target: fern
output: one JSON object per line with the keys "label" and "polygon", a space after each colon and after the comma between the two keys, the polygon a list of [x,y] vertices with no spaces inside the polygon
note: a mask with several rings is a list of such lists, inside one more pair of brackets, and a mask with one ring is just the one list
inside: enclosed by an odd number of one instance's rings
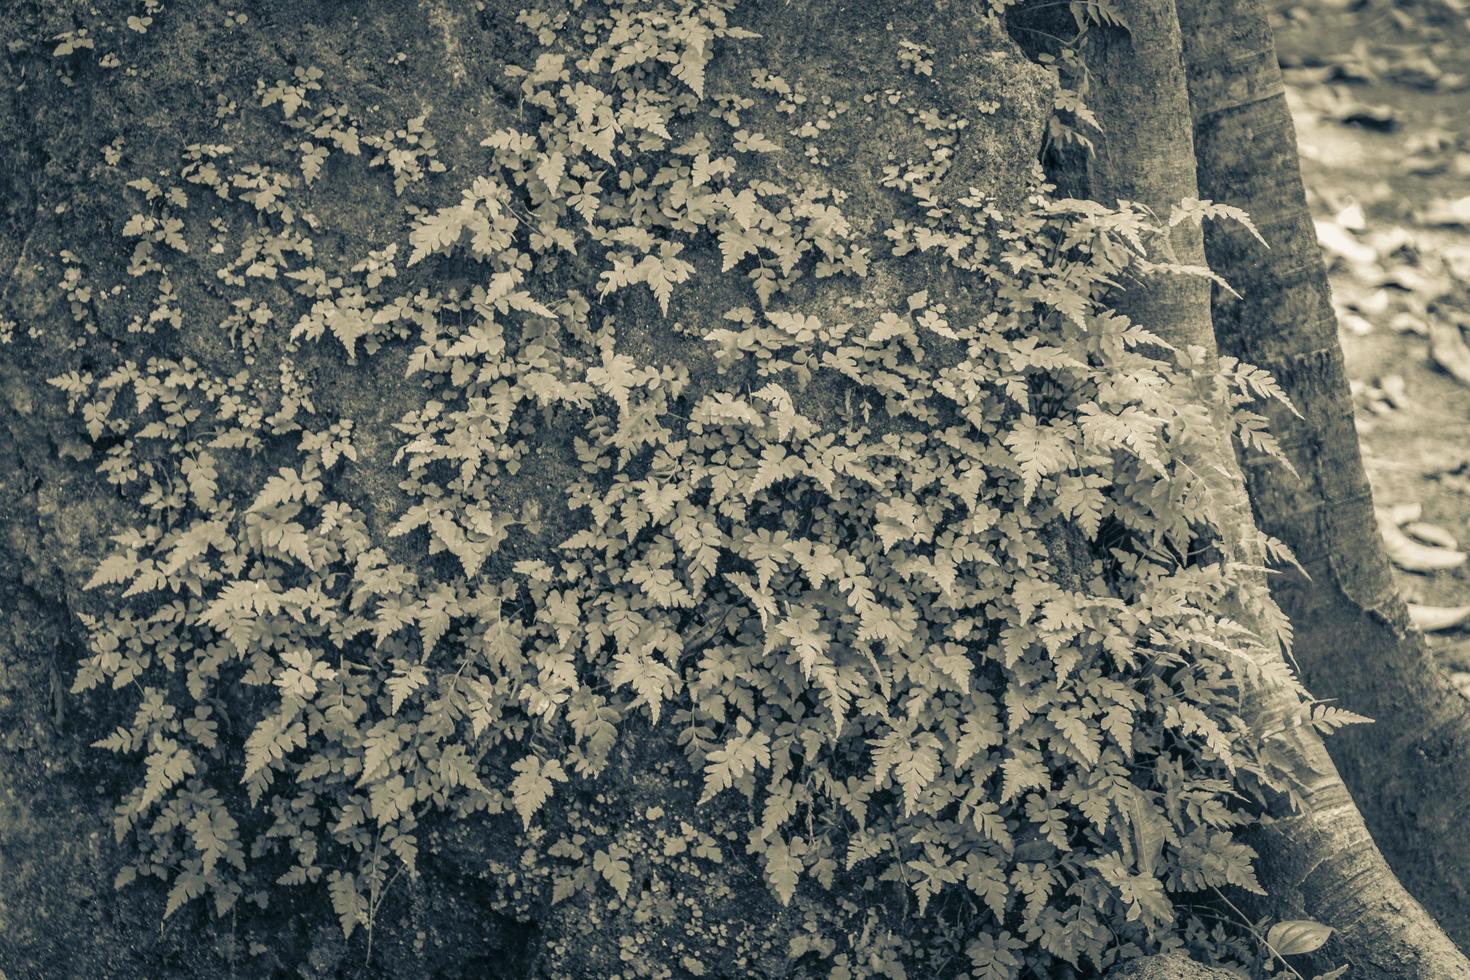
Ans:
{"label": "fern", "polygon": [[[1179,222],[1244,216],[1210,202],[1184,201],[1164,223],[1136,207],[1059,200],[1042,186],[1012,215],[946,184],[968,120],[900,93],[856,107],[814,106],[797,85],[763,70],[739,91],[709,93],[713,54],[743,36],[729,2],[652,3],[522,11],[536,54],[510,71],[519,128],[488,132],[474,161],[447,178],[427,116],[367,135],[314,68],[259,86],[257,103],[287,135],[289,172],[245,148],[190,144],[180,172],[137,180],[121,265],[157,284],[151,324],[180,320],[185,302],[163,284],[190,242],[215,238],[238,374],[218,379],[187,358],[88,363],[53,378],[111,482],[137,503],[138,529],[118,535],[86,583],[118,609],[85,621],[91,642],[74,686],[125,708],[96,742],[134,774],[115,823],[139,873],[167,881],[166,914],[207,895],[219,915],[274,888],[325,888],[344,937],[371,930],[389,882],[428,867],[429,822],[514,813],[521,863],[493,862],[498,907],[520,916],[606,888],[640,917],[671,880],[696,880],[738,840],[781,906],[799,904],[821,956],[930,976],[966,961],[977,978],[1103,970],[1121,950],[1169,949],[1192,936],[1186,894],[1226,885],[1255,888],[1251,852],[1235,838],[1265,788],[1285,786],[1271,735],[1248,730],[1239,713],[1243,679],[1299,690],[1289,672],[1258,655],[1291,634],[1267,595],[1246,594],[1272,635],[1255,636],[1227,615],[1249,572],[1196,552],[1220,534],[1208,504],[1219,476],[1188,469],[1182,448],[1206,433],[1192,357],[1107,308],[1119,281],[1192,270],[1150,264],[1144,243]],[[845,206],[853,190],[817,179],[827,123],[852,110],[916,128],[929,152],[878,175],[888,226],[871,229]],[[317,255],[306,203],[359,155],[398,198],[434,188],[441,207],[391,210],[366,258]],[[701,788],[688,824],[655,807],[622,813],[597,779],[662,737]],[[400,355],[415,404],[393,420],[335,418],[311,381],[387,351]],[[1261,402],[1291,406],[1266,373],[1224,358],[1214,379],[1247,446],[1279,458]],[[903,942],[840,903],[798,902],[798,896],[853,885],[914,934]],[[895,67],[927,80],[941,53],[894,37]],[[1361,718],[1305,700],[1298,723],[1326,731]],[[84,314],[92,286],[70,261],[61,288]],[[391,456],[401,506],[365,471]],[[1082,23],[1115,22],[1107,5],[1076,4]],[[1080,126],[1091,118],[1074,91],[1059,102]],[[264,282],[280,294],[268,310],[250,292]],[[233,220],[206,226],[199,197]],[[729,297],[723,319],[700,305]]]}

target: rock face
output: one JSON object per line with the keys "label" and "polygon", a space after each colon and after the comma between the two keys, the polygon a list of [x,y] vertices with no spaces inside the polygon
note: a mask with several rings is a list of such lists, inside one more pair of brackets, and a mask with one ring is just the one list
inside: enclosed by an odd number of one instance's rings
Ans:
{"label": "rock face", "polygon": [[[0,27],[6,50],[0,132],[9,158],[0,175],[0,268],[7,270],[0,319],[0,608],[0,853],[0,966],[13,977],[430,976],[772,975],[782,971],[807,912],[777,905],[738,847],[725,841],[723,862],[698,876],[661,866],[674,838],[719,851],[703,811],[664,731],[641,736],[583,802],[591,823],[618,826],[643,889],[618,902],[594,901],[586,891],[553,907],[526,907],[515,882],[525,837],[512,819],[480,817],[428,827],[418,878],[391,891],[379,915],[369,964],[319,912],[322,899],[273,899],[269,910],[212,922],[192,906],[158,927],[162,889],[111,886],[122,859],[110,825],[119,784],[109,756],[86,746],[123,720],[108,697],[68,695],[86,641],[77,616],[106,612],[109,599],[83,589],[113,535],[135,523],[139,500],[108,485],[95,470],[106,445],[92,442],[49,379],[155,357],[190,360],[216,379],[251,370],[266,387],[281,384],[273,359],[284,335],[313,305],[262,255],[232,264],[256,227],[282,226],[276,191],[295,213],[288,225],[331,276],[404,238],[407,204],[426,209],[451,204],[484,164],[483,137],[522,118],[519,81],[503,69],[535,60],[532,32],[516,24],[517,4],[441,0],[256,0],[232,10],[210,0],[119,2],[20,3]],[[901,36],[932,48],[934,110],[965,118],[947,181],[1013,203],[1027,184],[1050,95],[1044,77],[962,3],[914,5]],[[803,104],[882,105],[901,50],[891,11],[871,3],[750,3],[737,6],[731,19],[762,36],[720,49],[709,68],[708,90],[743,90],[755,68],[782,76]],[[339,346],[299,350],[294,363],[320,416],[353,418],[359,456],[334,489],[361,509],[375,544],[395,548],[386,532],[403,508],[396,423],[423,393],[403,380],[405,354],[391,347],[350,366]],[[928,157],[930,134],[903,113],[855,110],[835,116],[813,157],[792,153],[769,165],[772,178],[825,181],[856,189],[844,210],[877,229],[891,218],[877,186],[885,168]],[[151,213],[142,179],[226,169],[224,145],[235,177],[230,201],[203,182],[191,191],[178,228],[158,230],[168,272],[151,267],[132,216]],[[618,301],[632,343],[662,349],[673,342],[650,303]],[[674,319],[711,323],[736,302],[719,287],[674,299]],[[356,156],[320,114],[309,131],[291,125],[301,98],[316,112],[338,105],[360,123]],[[519,492],[544,504],[549,539],[558,528],[561,473],[550,461]],[[257,485],[284,461],[268,446],[220,481]],[[748,110],[750,129],[784,134],[793,123],[764,102]],[[963,292],[963,284],[877,281],[870,290]],[[302,143],[328,153],[308,182]],[[718,268],[712,244],[695,261]],[[807,304],[821,308],[820,283]]]}
{"label": "rock face", "polygon": [[1169,954],[1134,960],[1111,971],[1107,976],[1121,980],[1235,980],[1239,974],[1223,969],[1206,966],[1193,961],[1180,954]]}

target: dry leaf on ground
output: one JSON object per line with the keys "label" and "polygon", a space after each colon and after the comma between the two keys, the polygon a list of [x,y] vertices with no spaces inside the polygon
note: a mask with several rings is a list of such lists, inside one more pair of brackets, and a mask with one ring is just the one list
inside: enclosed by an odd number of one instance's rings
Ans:
{"label": "dry leaf on ground", "polygon": [[1454,535],[1448,531],[1436,525],[1420,521],[1406,523],[1403,528],[1408,534],[1424,543],[1453,550],[1458,548],[1458,542]]}
{"label": "dry leaf on ground", "polygon": [[1319,245],[1331,255],[1341,258],[1353,265],[1363,265],[1375,262],[1379,254],[1372,248],[1357,241],[1352,234],[1334,221],[1316,220],[1314,224]]}
{"label": "dry leaf on ground", "polygon": [[1467,347],[1459,327],[1455,325],[1433,317],[1429,322],[1430,344],[1430,359],[1438,366],[1462,383],[1470,385],[1470,347]]}
{"label": "dry leaf on ground", "polygon": [[1408,612],[1411,620],[1416,627],[1426,633],[1447,630],[1460,625],[1470,618],[1470,606],[1440,607],[1408,603]]}
{"label": "dry leaf on ground", "polygon": [[1419,220],[1426,225],[1451,226],[1470,226],[1470,195],[1450,201],[1440,201],[1426,208],[1419,216]]}
{"label": "dry leaf on ground", "polygon": [[1465,563],[1467,558],[1466,553],[1458,550],[1422,544],[1414,540],[1401,530],[1392,513],[1379,509],[1378,522],[1386,553],[1393,564],[1406,571],[1425,572],[1444,570],[1455,568]]}

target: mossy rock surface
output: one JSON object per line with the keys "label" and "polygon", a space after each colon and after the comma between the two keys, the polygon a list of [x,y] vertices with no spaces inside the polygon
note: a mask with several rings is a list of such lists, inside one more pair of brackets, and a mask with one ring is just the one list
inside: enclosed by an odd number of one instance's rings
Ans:
{"label": "mossy rock surface", "polygon": [[1110,980],[1239,980],[1239,973],[1198,963],[1181,954],[1168,954],[1133,960],[1107,973]]}
{"label": "mossy rock surface", "polygon": [[[103,707],[67,696],[83,642],[75,614],[102,611],[107,600],[81,589],[112,534],[129,523],[132,506],[97,477],[91,451],[48,378],[113,357],[187,357],[222,378],[247,366],[219,328],[241,297],[291,311],[297,303],[278,282],[256,281],[244,292],[222,288],[210,260],[209,217],[244,231],[236,208],[191,204],[187,254],[170,268],[183,323],[144,335],[109,329],[150,312],[155,297],[126,271],[132,244],[120,233],[136,206],[126,180],[177,169],[186,143],[224,143],[283,168],[293,165],[292,135],[259,108],[258,86],[316,67],[329,96],[362,116],[367,132],[392,131],[423,115],[445,169],[395,194],[391,177],[337,153],[297,205],[316,219],[311,236],[324,266],[343,269],[403,236],[405,201],[427,209],[450,202],[484,163],[483,136],[520,118],[516,89],[502,69],[535,57],[512,4],[409,0],[241,2],[237,11],[207,0],[169,0],[142,32],[127,26],[134,2],[15,3],[0,28],[5,48],[0,134],[9,159],[0,174],[0,267],[6,271],[0,315],[17,325],[0,357],[0,459],[0,566],[0,739],[0,970],[11,977],[452,976],[778,975],[805,916],[800,904],[782,909],[726,832],[739,815],[694,803],[698,796],[666,731],[638,731],[601,781],[580,794],[586,820],[624,829],[636,885],[625,902],[594,902],[589,895],[529,914],[514,902],[514,872],[527,839],[508,817],[437,826],[429,835],[420,880],[399,890],[381,911],[370,965],[313,906],[276,901],[270,912],[215,921],[193,908],[160,926],[161,888],[111,888],[120,860],[112,840],[110,802],[118,787],[107,757],[86,747],[118,721]],[[1029,182],[1050,89],[1005,37],[965,21],[967,4],[915,7],[912,31],[938,51],[940,108],[971,119],[953,179],[1014,204]],[[779,71],[814,98],[859,102],[892,67],[898,39],[881,4],[761,3],[751,0],[734,17],[766,38],[733,46],[711,65],[710,88],[743,84],[753,66]],[[380,543],[402,504],[393,423],[422,396],[393,349],[353,365],[324,344],[300,358],[321,412],[354,418],[362,457],[334,490],[362,510]],[[826,180],[855,190],[846,211],[877,229],[893,217],[884,195],[872,193],[883,166],[922,153],[924,134],[897,115],[866,117],[851,112],[829,136],[830,160],[819,167],[797,159],[771,165],[785,181]],[[663,324],[716,321],[738,293],[720,279],[714,246],[693,257],[711,286],[678,297],[667,321],[646,296],[615,300],[630,349],[689,360],[697,382],[700,356]],[[549,454],[509,492],[545,499],[549,540],[557,531],[566,463]],[[81,347],[62,281],[67,264],[82,268],[103,327]],[[671,866],[669,839],[686,838],[697,847],[721,842],[719,865]],[[254,485],[292,457],[268,452],[226,478]],[[58,37],[84,28],[95,46],[57,57]],[[838,291],[815,284],[803,301],[813,309],[837,303]],[[880,281],[865,288],[901,295],[933,283]],[[751,124],[778,133],[785,123],[761,106]],[[966,285],[949,278],[941,287],[962,296]]]}

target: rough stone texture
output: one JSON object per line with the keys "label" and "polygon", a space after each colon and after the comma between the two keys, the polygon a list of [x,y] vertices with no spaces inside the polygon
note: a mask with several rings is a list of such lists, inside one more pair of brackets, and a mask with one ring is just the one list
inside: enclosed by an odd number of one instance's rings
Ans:
{"label": "rough stone texture", "polygon": [[[0,967],[12,978],[268,975],[515,976],[536,973],[539,951],[556,941],[570,944],[581,975],[603,977],[621,969],[617,937],[642,931],[654,959],[674,941],[708,948],[708,975],[761,975],[780,963],[738,962],[713,944],[703,922],[746,923],[782,951],[802,912],[777,906],[734,845],[726,874],[676,884],[686,891],[608,910],[577,899],[520,924],[493,911],[492,899],[505,885],[486,870],[492,860],[515,865],[523,841],[508,820],[444,828],[421,882],[401,890],[383,913],[371,967],[343,944],[335,926],[278,901],[268,917],[210,924],[194,909],[159,928],[160,894],[140,886],[114,894],[109,759],[86,746],[108,728],[105,707],[67,695],[82,640],[74,617],[100,600],[80,590],[108,535],[129,523],[130,506],[102,484],[62,396],[44,380],[90,361],[89,350],[70,350],[73,327],[60,281],[59,251],[69,247],[98,286],[131,282],[124,269],[132,246],[119,234],[137,200],[123,181],[178,166],[184,143],[280,144],[286,135],[259,113],[217,116],[218,100],[253,106],[257,79],[289,78],[295,65],[320,67],[330,96],[366,116],[368,132],[381,132],[425,111],[449,173],[410,190],[404,199],[427,205],[453,200],[483,159],[479,138],[515,118],[515,97],[500,67],[528,61],[525,34],[510,23],[518,5],[426,0],[241,0],[248,22],[231,24],[214,0],[170,0],[144,35],[124,28],[134,0],[11,4],[0,30],[5,52],[0,103],[0,270],[0,316],[17,322],[15,340],[0,350],[0,733]],[[1030,174],[1049,93],[1042,76],[1004,39],[979,28],[967,3],[915,5],[748,2],[737,17],[770,40],[743,43],[712,65],[711,87],[743,85],[752,66],[766,66],[837,100],[882,87],[898,40],[891,21],[940,50],[932,89],[942,108],[971,117],[953,180],[1014,202]],[[340,488],[380,530],[398,509],[392,423],[420,393],[402,382],[402,355],[388,351],[349,370],[337,349],[325,344],[306,363],[321,411],[355,418],[363,458]],[[186,319],[179,332],[91,337],[92,350],[113,343],[124,356],[186,355],[224,374],[240,366],[218,327],[232,297],[214,282],[202,222],[191,224],[190,256],[173,269]],[[402,210],[383,174],[336,155],[310,197],[318,254],[339,254],[344,267],[385,242],[381,215]],[[691,787],[658,765],[671,755],[662,732],[643,736],[599,788],[605,820],[624,823],[653,803],[698,822]],[[856,191],[846,210],[877,225],[888,206],[875,190],[882,164],[922,150],[915,133],[863,124],[854,117],[830,142],[839,150],[826,178]],[[731,304],[719,285],[679,300],[678,317],[709,320]],[[109,300],[99,320],[117,325],[150,308],[146,285]],[[52,56],[56,33],[87,26],[98,46],[64,59]],[[661,323],[634,299],[619,314],[625,322]],[[122,165],[105,166],[102,149],[120,137]],[[796,159],[782,179],[816,178]],[[116,50],[123,67],[99,69],[98,56]],[[672,342],[653,327],[643,339],[652,349]],[[712,250],[697,261],[706,276],[719,267]],[[270,947],[254,960],[243,949],[260,938]],[[257,477],[281,464],[267,455],[256,462]],[[290,308],[276,286],[259,295]],[[559,483],[549,468],[534,475],[544,486]],[[872,290],[921,287],[878,281]],[[968,111],[993,101],[994,113]],[[820,284],[807,300],[823,304]]]}
{"label": "rough stone texture", "polygon": [[1107,973],[1109,980],[1239,980],[1242,974],[1224,969],[1207,966],[1194,961],[1181,954],[1166,954],[1132,961]]}

